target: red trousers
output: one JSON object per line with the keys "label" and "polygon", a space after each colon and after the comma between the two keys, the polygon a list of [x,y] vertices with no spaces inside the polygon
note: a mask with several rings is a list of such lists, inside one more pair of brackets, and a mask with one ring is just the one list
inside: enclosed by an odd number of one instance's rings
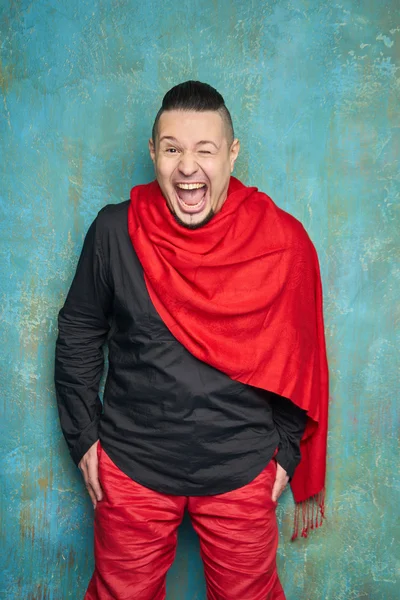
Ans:
{"label": "red trousers", "polygon": [[111,460],[99,444],[99,476],[105,498],[97,504],[95,519],[95,569],[84,600],[164,600],[166,596],[166,575],[174,560],[177,541],[177,530],[183,518],[185,508],[189,512],[193,526],[199,537],[201,554],[204,566],[208,600],[285,600],[285,596],[277,575],[276,556],[278,533],[275,513],[276,504],[270,499],[276,472],[276,462],[272,460],[260,475],[248,485],[227,493],[212,496],[196,497],[166,495],[141,486],[123,473]]}

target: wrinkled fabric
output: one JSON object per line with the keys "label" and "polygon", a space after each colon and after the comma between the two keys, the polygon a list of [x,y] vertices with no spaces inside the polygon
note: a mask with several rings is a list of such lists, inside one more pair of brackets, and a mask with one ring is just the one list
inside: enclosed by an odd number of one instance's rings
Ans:
{"label": "wrinkled fabric", "polygon": [[[144,486],[166,494],[191,496],[221,494],[247,484],[264,469],[278,445],[277,461],[291,477],[300,459],[300,442],[306,423],[306,414],[287,399],[238,382],[194,357],[170,332],[154,308],[145,285],[142,268],[128,234],[128,202],[103,207],[86,235],[77,270],[58,321],[59,333],[56,346],[55,381],[61,426],[74,461],[78,464],[85,452],[99,439],[112,460],[126,474]],[[102,405],[98,394],[104,359],[102,344],[108,340],[108,367]]]}
{"label": "wrinkled fabric", "polygon": [[302,442],[302,460],[291,483],[296,502],[305,501],[324,489],[326,462],[328,396],[328,375],[323,323],[321,281],[316,251],[302,225],[293,217],[276,206],[268,196],[231,178],[227,198],[221,210],[203,227],[193,231],[181,226],[172,215],[156,181],[132,188],[128,217],[128,227],[131,240],[143,268],[147,287],[154,306],[173,335],[197,358],[225,373],[233,379],[286,397],[306,412],[309,418]]}
{"label": "wrinkled fabric", "polygon": [[278,533],[275,512],[277,504],[270,499],[276,472],[276,462],[272,460],[259,476],[248,485],[228,493],[205,497],[170,496],[150,490],[135,482],[118,469],[99,444],[98,449],[100,480],[105,498],[97,504],[95,519],[95,551],[96,567],[84,600],[163,600],[166,596],[166,574],[174,559],[177,541],[177,529],[187,508],[199,540],[204,566],[208,600],[286,600],[276,569],[276,553],[278,542]]}

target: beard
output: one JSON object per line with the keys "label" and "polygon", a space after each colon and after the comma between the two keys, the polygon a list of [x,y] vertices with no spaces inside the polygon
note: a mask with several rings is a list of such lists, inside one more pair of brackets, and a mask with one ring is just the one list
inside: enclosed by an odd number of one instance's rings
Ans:
{"label": "beard", "polygon": [[209,213],[208,213],[204,219],[197,223],[187,223],[181,220],[178,216],[174,211],[170,211],[178,224],[190,230],[195,230],[200,228],[204,226],[210,222],[213,217],[214,217],[215,213],[213,209],[210,209]]}

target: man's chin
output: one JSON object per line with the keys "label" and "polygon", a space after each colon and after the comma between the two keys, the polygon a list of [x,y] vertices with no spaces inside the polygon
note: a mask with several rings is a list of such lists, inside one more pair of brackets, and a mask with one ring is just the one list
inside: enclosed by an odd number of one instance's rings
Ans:
{"label": "man's chin", "polygon": [[200,228],[204,226],[211,221],[215,214],[214,209],[213,211],[212,207],[206,215],[201,217],[199,221],[191,219],[188,215],[183,218],[181,218],[175,211],[171,211],[174,217],[178,224],[187,229],[194,230]]}

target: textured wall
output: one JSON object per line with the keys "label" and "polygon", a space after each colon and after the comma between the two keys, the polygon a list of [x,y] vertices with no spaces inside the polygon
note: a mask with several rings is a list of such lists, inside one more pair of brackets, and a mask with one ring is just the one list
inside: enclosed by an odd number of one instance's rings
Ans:
{"label": "textured wall", "polygon": [[[400,9],[398,0],[345,0],[336,4],[328,0],[207,0],[190,2],[121,0],[1,0],[0,5],[0,44],[1,228],[0,233],[1,305],[1,436],[0,597],[9,600],[56,600],[81,598],[92,569],[92,511],[79,474],[70,461],[58,425],[52,379],[56,316],[71,280],[85,230],[101,206],[127,198],[132,184],[148,181],[153,175],[146,148],[153,117],[166,89],[187,78],[204,79],[221,90],[231,108],[243,149],[235,175],[269,193],[276,202],[302,220],[319,250],[325,291],[327,337],[332,375],[327,518],[324,528],[306,542],[289,543],[293,507],[289,493],[280,504],[281,540],[278,565],[289,600],[397,600],[400,580],[396,567],[399,558],[397,408],[398,391],[395,332],[399,271],[395,256],[399,225],[394,222],[399,200]],[[194,536],[187,525],[182,528],[178,556],[169,578],[168,600],[202,600],[206,595]]]}

